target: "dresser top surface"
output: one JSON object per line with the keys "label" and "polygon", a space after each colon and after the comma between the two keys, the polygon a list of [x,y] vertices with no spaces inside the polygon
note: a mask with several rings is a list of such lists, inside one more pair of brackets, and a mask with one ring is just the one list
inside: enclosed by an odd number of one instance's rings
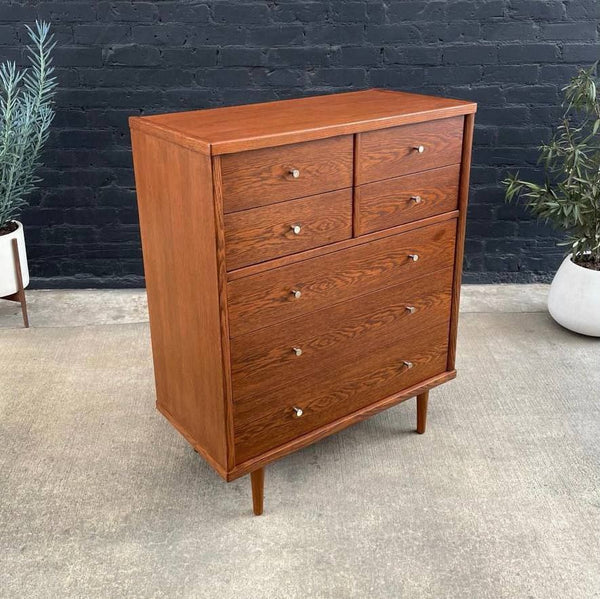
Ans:
{"label": "dresser top surface", "polygon": [[475,112],[477,106],[474,102],[379,89],[368,90],[262,103],[130,118],[130,126],[208,154],[216,155],[324,138],[336,135],[349,134],[471,113]]}

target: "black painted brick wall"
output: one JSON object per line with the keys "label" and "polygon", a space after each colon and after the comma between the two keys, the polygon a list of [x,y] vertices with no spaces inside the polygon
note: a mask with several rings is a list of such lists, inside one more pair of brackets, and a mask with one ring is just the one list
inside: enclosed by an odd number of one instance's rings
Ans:
{"label": "black painted brick wall", "polygon": [[480,103],[475,138],[466,258],[466,281],[523,281],[548,278],[560,259],[561,251],[555,247],[556,235],[515,207],[505,205],[499,182],[508,168],[519,168],[524,176],[538,176],[536,145],[548,137],[560,111],[560,89],[579,66],[599,59],[598,33],[600,3],[596,0],[325,1],[267,0],[239,1],[115,1],[13,2],[2,0],[0,7],[0,57],[23,63],[24,23],[40,18],[52,21],[59,45],[54,56],[60,83],[55,124],[42,175],[45,180],[22,219],[26,225],[31,271],[37,286],[135,286],[144,284],[127,121],[128,116],[302,96],[378,86],[471,99]]}

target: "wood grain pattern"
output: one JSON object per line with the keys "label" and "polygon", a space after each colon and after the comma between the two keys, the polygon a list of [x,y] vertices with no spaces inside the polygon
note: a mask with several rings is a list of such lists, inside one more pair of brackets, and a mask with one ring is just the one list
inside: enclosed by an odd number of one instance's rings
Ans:
{"label": "wood grain pattern", "polygon": [[261,454],[236,465],[227,475],[227,480],[232,481],[246,474],[259,467],[272,462],[364,420],[417,395],[456,378],[456,371],[452,370],[436,375],[408,388],[379,400],[306,433]]}
{"label": "wood grain pattern", "polygon": [[[219,286],[215,245],[215,221],[210,158],[134,130],[132,134],[133,152],[150,320],[157,398],[157,402],[222,469],[227,469],[227,455],[219,299]],[[200,284],[191,285],[190,280]]]}
{"label": "wood grain pattern", "polygon": [[227,273],[227,280],[232,281],[262,273],[268,270],[272,270],[328,254],[332,254],[336,252],[400,234],[458,218],[459,214],[458,209],[450,212],[444,213],[412,222],[382,230],[323,246],[316,247],[297,254],[293,254],[238,269],[232,270]]}
{"label": "wood grain pattern", "polygon": [[[352,187],[353,177],[353,136],[342,136],[334,138],[279,147],[263,149],[222,156],[222,167],[224,207],[226,213],[247,209],[339,189]],[[291,173],[295,168],[300,176],[294,178]]]}
{"label": "wood grain pattern", "polygon": [[129,121],[132,128],[142,129],[156,136],[194,148],[198,151],[214,155],[267,147],[272,147],[298,142],[379,129],[410,123],[427,121],[475,112],[476,104],[472,102],[387,90],[370,90],[247,105],[133,118]]}
{"label": "wood grain pattern", "polygon": [[[300,262],[233,281],[228,284],[228,294],[231,336],[235,336],[288,320],[292,318],[374,290],[390,286],[422,275],[453,266],[456,223],[452,220],[357,246],[341,251]],[[291,290],[299,290],[302,296],[296,300]],[[419,260],[415,262],[408,255],[419,255]]]}
{"label": "wood grain pattern", "polygon": [[[226,260],[228,269],[234,269],[339,241],[352,237],[352,189],[341,190],[225,215]],[[292,225],[299,225],[301,229],[298,235],[292,231]]]}
{"label": "wood grain pattern", "polygon": [[[337,370],[339,363],[360,361],[364,355],[388,345],[399,336],[413,335],[434,326],[449,323],[451,294],[453,275],[451,268],[381,290],[287,321],[284,326],[276,325],[233,338],[231,344],[231,365],[234,402],[251,397],[261,398],[265,394],[279,388],[284,392],[298,380],[311,376],[318,380],[329,378],[331,372]],[[299,357],[294,353],[293,348],[299,348],[303,351]]]}
{"label": "wood grain pattern", "polygon": [[356,217],[355,235],[361,235],[421,219],[457,209],[460,164],[448,166],[363,185],[355,190]]}
{"label": "wood grain pattern", "polygon": [[462,157],[459,191],[459,218],[457,222],[457,243],[455,247],[452,311],[450,334],[450,343],[448,359],[448,369],[453,370],[455,366],[456,354],[456,347],[460,301],[460,294],[464,255],[464,246],[466,231],[466,223],[469,188],[469,183],[474,125],[474,115],[470,114],[464,118],[464,127]]}
{"label": "wood grain pattern", "polygon": [[[360,182],[367,183],[458,163],[461,159],[463,124],[463,117],[452,118],[364,133],[361,139],[360,170]],[[419,153],[415,148],[421,144],[425,149],[423,153]]]}
{"label": "wood grain pattern", "polygon": [[[373,352],[366,353],[359,362],[339,363],[337,368],[328,373],[326,380],[313,376],[294,383],[292,393],[283,394],[278,390],[264,395],[259,399],[250,399],[234,404],[236,459],[243,462],[333,420],[344,416],[368,404],[391,395],[445,371],[448,345],[448,323],[428,330],[426,335],[410,336]],[[304,414],[299,418],[294,417],[293,407],[301,408]],[[403,362],[410,361],[414,366],[408,369]]]}

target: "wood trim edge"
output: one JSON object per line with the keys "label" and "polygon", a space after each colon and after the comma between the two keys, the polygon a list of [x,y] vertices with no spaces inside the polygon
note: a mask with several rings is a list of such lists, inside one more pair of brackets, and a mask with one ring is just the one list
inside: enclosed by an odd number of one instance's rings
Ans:
{"label": "wood trim edge", "polygon": [[358,410],[299,437],[259,456],[246,461],[236,466],[228,472],[226,480],[231,481],[312,443],[370,417],[386,409],[431,389],[456,377],[456,371],[451,369],[404,390]]}
{"label": "wood trim edge", "polygon": [[235,453],[233,415],[232,383],[231,379],[230,340],[228,312],[226,256],[223,194],[221,168],[221,158],[217,156],[212,158],[211,166],[214,206],[215,232],[215,241],[217,264],[218,286],[221,338],[221,351],[223,375],[223,386],[225,406],[225,423],[227,458],[227,468],[231,469],[235,463]]}
{"label": "wood trim edge", "polygon": [[474,126],[474,114],[465,115],[463,134],[463,144],[459,188],[459,213],[457,224],[455,255],[455,266],[450,326],[450,331],[447,370],[455,369],[456,347],[460,301],[460,296],[463,266],[467,210],[472,149],[472,142]]}
{"label": "wood trim edge", "polygon": [[136,117],[132,116],[128,119],[130,130],[140,131],[144,133],[164,140],[192,151],[198,152],[207,155],[211,155],[211,145],[196,138],[186,136],[180,133],[154,123],[145,117]]}
{"label": "wood trim edge", "polygon": [[228,480],[228,475],[226,470],[209,454],[207,450],[196,441],[185,428],[178,423],[172,416],[167,409],[160,405],[157,400],[156,405],[157,409],[170,423],[188,442],[209,464],[223,479]]}

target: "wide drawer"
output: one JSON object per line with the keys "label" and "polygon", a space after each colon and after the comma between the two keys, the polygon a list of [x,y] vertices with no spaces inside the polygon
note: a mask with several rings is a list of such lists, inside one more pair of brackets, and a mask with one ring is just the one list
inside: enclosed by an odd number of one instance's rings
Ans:
{"label": "wide drawer", "polygon": [[461,162],[463,129],[464,117],[451,118],[373,131],[361,134],[358,172],[358,180],[360,184],[381,180]]}
{"label": "wide drawer", "polygon": [[348,135],[327,139],[256,150],[221,156],[221,168],[223,199],[225,213],[276,203],[282,201],[344,188],[351,187],[353,180],[353,136]]}
{"label": "wide drawer", "polygon": [[276,325],[233,338],[231,342],[231,357],[233,400],[238,401],[251,397],[263,397],[279,387],[285,395],[296,380],[309,376],[325,381],[340,362],[359,362],[364,354],[376,351],[398,339],[449,321],[453,275],[453,268],[423,276],[405,283],[370,293],[288,321],[283,326]]}
{"label": "wide drawer", "polygon": [[228,297],[230,332],[232,337],[296,317],[362,294],[394,285],[422,275],[447,268],[453,265],[456,233],[456,219],[395,235],[235,280],[228,283]]}
{"label": "wide drawer", "polygon": [[234,269],[350,238],[352,234],[352,190],[347,189],[224,215],[227,270]]}
{"label": "wide drawer", "polygon": [[457,164],[382,181],[378,181],[357,187],[355,193],[357,221],[357,236],[454,210],[458,207],[458,190],[460,171],[460,165]]}
{"label": "wide drawer", "polygon": [[298,437],[317,428],[441,373],[446,370],[449,331],[448,324],[443,324],[408,338],[398,338],[394,344],[387,344],[377,350],[363,353],[360,360],[340,360],[336,367],[329,368],[326,377],[308,377],[291,385],[285,392],[277,389],[258,398],[234,403],[234,433],[236,462],[240,463]]}

